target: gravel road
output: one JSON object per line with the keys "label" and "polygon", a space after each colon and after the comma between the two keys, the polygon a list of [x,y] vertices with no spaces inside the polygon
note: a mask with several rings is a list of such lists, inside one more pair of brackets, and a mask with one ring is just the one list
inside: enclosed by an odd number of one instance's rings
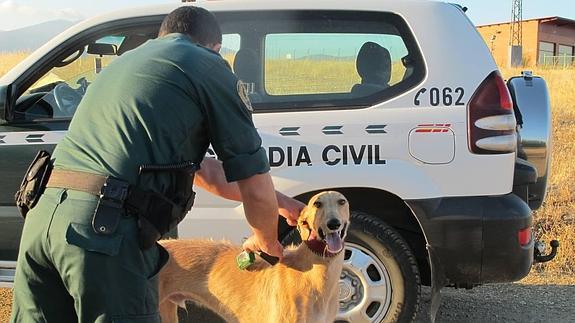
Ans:
{"label": "gravel road", "polygon": [[[564,285],[550,284],[516,283],[480,286],[471,290],[459,290],[448,288],[442,290],[442,302],[436,322],[479,322],[483,323],[500,322],[575,322],[575,282],[570,282]],[[0,288],[0,322],[8,322],[10,310],[11,298],[10,290]],[[426,318],[428,313],[430,293],[428,288],[422,288],[422,296],[421,309],[416,322],[420,323],[427,322]],[[196,315],[197,322],[204,322],[208,323],[206,315],[201,318]],[[214,319],[208,322],[216,322]]]}
{"label": "gravel road", "polygon": [[[479,323],[498,322],[575,322],[575,285],[528,285],[514,283],[516,284],[502,284],[481,286],[470,290],[459,290],[448,288],[442,289],[442,303],[437,318],[437,322],[475,322]],[[421,308],[417,322],[428,322],[422,317],[428,315],[430,288],[423,288]]]}

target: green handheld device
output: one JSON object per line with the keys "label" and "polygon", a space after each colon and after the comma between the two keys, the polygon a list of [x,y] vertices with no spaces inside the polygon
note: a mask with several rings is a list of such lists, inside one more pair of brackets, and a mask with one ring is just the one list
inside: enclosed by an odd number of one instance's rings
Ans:
{"label": "green handheld device", "polygon": [[[244,270],[254,263],[255,261],[255,253],[253,252],[243,251],[236,257],[236,261],[237,265],[240,270]],[[259,252],[258,255],[272,266],[276,264],[279,260],[279,258],[271,256],[263,252]]]}
{"label": "green handheld device", "polygon": [[237,265],[240,270],[244,270],[249,267],[249,266],[255,262],[255,254],[252,252],[242,251],[236,258]]}

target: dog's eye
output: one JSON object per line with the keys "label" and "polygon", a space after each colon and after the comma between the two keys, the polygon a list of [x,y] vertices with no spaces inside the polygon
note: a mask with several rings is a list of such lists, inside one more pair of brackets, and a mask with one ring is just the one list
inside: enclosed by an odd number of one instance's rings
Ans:
{"label": "dog's eye", "polygon": [[319,208],[323,207],[322,206],[322,203],[320,201],[316,201],[313,203],[314,207]]}
{"label": "dog's eye", "polygon": [[338,202],[339,205],[345,205],[347,201],[344,199],[339,199]]}

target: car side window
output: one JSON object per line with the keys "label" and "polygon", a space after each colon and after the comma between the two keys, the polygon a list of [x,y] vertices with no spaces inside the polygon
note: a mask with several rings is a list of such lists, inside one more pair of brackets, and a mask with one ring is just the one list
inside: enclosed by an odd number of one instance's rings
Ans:
{"label": "car side window", "polygon": [[352,93],[358,96],[372,94],[398,83],[403,79],[406,69],[401,62],[401,58],[407,55],[407,49],[402,39],[398,35],[349,33],[298,33],[296,34],[271,34],[266,36],[265,43],[265,87],[267,94],[276,96],[284,95]]}
{"label": "car side window", "polygon": [[118,54],[118,48],[125,38],[124,36],[107,36],[97,40],[93,43],[83,46],[81,50],[81,55],[77,57],[78,51],[74,53],[62,61],[66,62],[70,61],[69,63],[59,64],[51,69],[48,73],[43,76],[28,89],[27,93],[34,93],[44,86],[58,82],[63,82],[73,87],[80,79],[84,78],[89,82],[93,81],[98,73],[113,60]]}
{"label": "car side window", "polygon": [[46,72],[41,75],[24,91],[17,100],[13,112],[13,122],[21,122],[59,120],[70,120],[74,114],[87,89],[100,73],[104,69],[117,57],[145,43],[148,39],[156,38],[158,27],[154,24],[145,26],[131,27],[122,31],[117,31],[90,36],[86,36],[83,45],[74,44],[67,53],[68,57],[53,60]]}
{"label": "car side window", "polygon": [[238,32],[243,39],[234,62],[234,72],[244,84],[255,112],[265,112],[328,109],[343,109],[368,107],[400,95],[411,89],[423,80],[426,72],[424,61],[413,35],[403,18],[393,13],[378,12],[317,10],[309,11],[280,11],[229,13],[220,13],[218,17],[224,30]]}
{"label": "car side window", "polygon": [[[72,118],[81,100],[90,84],[98,77],[99,73],[109,65],[114,59],[128,51],[138,47],[150,39],[157,36],[154,32],[135,32],[131,32],[110,34],[89,42],[66,58],[58,62],[25,91],[17,101],[14,117],[16,121],[30,121],[51,119],[56,120],[68,120]],[[239,48],[240,40],[240,34],[225,34],[223,38],[222,55],[231,65]],[[152,31],[158,30],[153,27]]]}
{"label": "car side window", "polygon": [[236,33],[232,33],[228,34],[222,34],[222,46],[220,51],[220,55],[224,58],[233,69],[235,62],[236,56],[240,49],[241,39],[240,35]]}
{"label": "car side window", "polygon": [[15,118],[21,120],[50,119],[68,119],[72,117],[88,87],[105,67],[117,57],[118,49],[126,37],[121,35],[109,35],[98,39],[81,47],[67,58],[59,62],[25,91],[23,95],[19,98],[15,112]]}

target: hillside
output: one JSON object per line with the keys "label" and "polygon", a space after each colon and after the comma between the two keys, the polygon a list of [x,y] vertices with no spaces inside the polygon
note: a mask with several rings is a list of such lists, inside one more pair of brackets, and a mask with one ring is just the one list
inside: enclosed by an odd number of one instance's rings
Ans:
{"label": "hillside", "polygon": [[73,22],[64,20],[55,20],[35,25],[8,31],[0,31],[0,52],[33,51],[58,34],[74,24]]}

